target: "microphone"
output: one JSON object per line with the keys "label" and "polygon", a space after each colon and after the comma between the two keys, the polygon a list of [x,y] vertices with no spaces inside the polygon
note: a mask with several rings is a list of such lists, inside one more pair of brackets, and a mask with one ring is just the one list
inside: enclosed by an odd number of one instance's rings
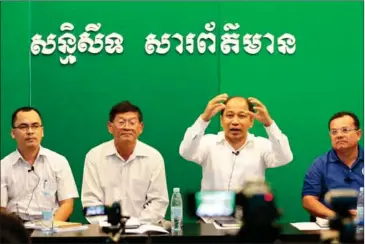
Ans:
{"label": "microphone", "polygon": [[347,176],[344,180],[346,183],[350,183],[351,182],[351,178]]}
{"label": "microphone", "polygon": [[240,151],[235,151],[237,152],[232,151],[232,155],[233,154],[237,156],[239,155]]}
{"label": "microphone", "polygon": [[34,166],[30,166],[32,167],[28,170],[28,173],[32,171],[34,171]]}

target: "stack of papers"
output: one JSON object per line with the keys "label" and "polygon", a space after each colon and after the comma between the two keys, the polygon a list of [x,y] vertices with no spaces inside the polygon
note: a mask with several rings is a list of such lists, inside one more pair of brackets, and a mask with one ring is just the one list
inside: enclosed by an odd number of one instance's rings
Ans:
{"label": "stack of papers", "polygon": [[[58,221],[54,221],[54,229],[53,227],[54,232],[60,232],[73,231],[84,230],[88,228],[88,226],[86,225],[82,225],[81,223],[77,223]],[[42,229],[42,222],[40,221],[35,221],[31,222],[32,221],[24,223],[24,227],[27,229],[31,229],[40,230]]]}
{"label": "stack of papers", "polygon": [[[141,223],[138,219],[139,218],[131,217],[127,220],[126,225],[126,229],[135,229],[139,227],[140,227]],[[98,223],[100,227],[109,227],[112,225],[106,220],[108,219],[99,219],[99,221]]]}
{"label": "stack of papers", "polygon": [[[154,232],[165,233],[169,233],[168,231],[163,228],[163,227],[150,224],[140,224],[139,220],[136,218],[131,217],[126,223],[126,227],[125,232],[127,233],[136,234],[140,234],[148,232]],[[108,222],[104,220],[100,220],[99,222],[99,226],[102,227],[108,227],[112,226]]]}
{"label": "stack of papers", "polygon": [[318,230],[324,230],[329,228],[327,227],[322,227],[317,224],[318,223],[312,222],[300,222],[296,223],[291,223],[291,225],[292,225],[296,228],[303,231]]}

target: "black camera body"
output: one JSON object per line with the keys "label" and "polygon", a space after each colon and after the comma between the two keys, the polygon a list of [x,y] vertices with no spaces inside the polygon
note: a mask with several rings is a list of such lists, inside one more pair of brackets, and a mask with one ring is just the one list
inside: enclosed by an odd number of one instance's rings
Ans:
{"label": "black camera body", "polygon": [[356,209],[358,193],[356,190],[350,189],[333,189],[326,193],[325,197],[325,201],[331,205],[331,207],[336,214],[337,215],[329,220],[329,229],[338,233],[334,236],[332,236],[327,233],[326,232],[322,233],[321,239],[325,242],[338,241],[341,243],[356,243],[356,226],[354,222],[353,218],[349,210]]}
{"label": "black camera body", "polygon": [[239,243],[272,243],[279,238],[281,231],[281,227],[275,222],[280,218],[280,214],[276,206],[274,195],[264,180],[256,180],[247,182],[240,193],[237,196],[237,205],[242,206],[242,226],[237,235]]}
{"label": "black camera body", "polygon": [[111,206],[105,205],[90,206],[83,209],[85,218],[86,217],[101,216],[107,215],[107,220],[111,225],[112,226],[117,226],[120,224],[122,216],[122,210],[120,205],[118,202],[114,202]]}
{"label": "black camera body", "polygon": [[[237,243],[256,243],[258,242],[271,243],[278,239],[281,232],[281,227],[275,222],[281,217],[276,205],[274,196],[269,187],[264,180],[256,179],[255,180],[247,181],[240,192],[209,191],[194,193],[188,195],[188,205],[189,213],[196,217],[210,217],[214,219],[214,217],[227,217],[227,219],[241,219],[242,225],[237,235]],[[236,212],[236,209],[242,209],[242,215]],[[200,196],[209,196],[204,198]]]}

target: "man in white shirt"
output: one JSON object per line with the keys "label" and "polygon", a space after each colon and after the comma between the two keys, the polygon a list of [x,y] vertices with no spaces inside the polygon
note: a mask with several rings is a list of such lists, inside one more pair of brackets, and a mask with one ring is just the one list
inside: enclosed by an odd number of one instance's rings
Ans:
{"label": "man in white shirt", "polygon": [[[282,166],[292,161],[293,157],[287,137],[284,135],[270,116],[265,105],[255,98],[231,97],[229,99],[227,94],[221,94],[212,99],[208,104],[205,110],[191,127],[188,128],[180,145],[180,155],[185,159],[196,163],[202,166],[203,170],[203,176],[201,184],[201,190],[240,190],[245,182],[251,178],[265,178],[265,169]],[[220,132],[216,135],[204,133],[210,122],[211,118],[221,110],[220,121],[224,131]],[[257,137],[247,131],[253,126],[254,120],[255,119],[262,123],[268,135],[268,139],[261,137]]]}
{"label": "man in white shirt", "polygon": [[[42,209],[47,208],[54,208],[54,220],[65,221],[69,218],[73,211],[74,203],[74,198],[79,198],[73,175],[67,159],[63,156],[41,146],[41,142],[44,134],[41,116],[38,110],[32,107],[23,107],[16,110],[12,116],[12,122],[11,137],[17,141],[17,150],[7,156],[1,160],[1,210],[9,212],[17,215],[22,219],[26,221],[40,218]],[[45,190],[49,192],[50,196],[46,198],[44,194]]]}
{"label": "man in white shirt", "polygon": [[113,135],[114,139],[97,146],[92,149],[87,153],[85,161],[82,191],[82,203],[83,207],[99,205],[110,205],[114,202],[121,203],[122,211],[123,215],[138,218],[141,222],[156,223],[160,222],[164,217],[169,203],[166,180],[164,161],[162,156],[157,150],[137,139],[143,130],[142,113],[140,109],[126,100],[113,106],[109,114],[108,131]]}

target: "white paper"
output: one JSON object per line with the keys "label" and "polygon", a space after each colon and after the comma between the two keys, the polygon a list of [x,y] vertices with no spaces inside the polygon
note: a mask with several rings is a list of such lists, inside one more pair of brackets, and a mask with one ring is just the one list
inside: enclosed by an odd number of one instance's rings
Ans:
{"label": "white paper", "polygon": [[[137,219],[139,218],[131,217],[127,220],[126,224],[126,228],[135,228],[141,225],[140,221]],[[106,218],[102,218],[104,219],[99,219],[99,221],[98,223],[100,227],[110,227],[111,225],[107,220]]]}
{"label": "white paper", "polygon": [[[56,228],[58,227],[53,228],[54,232],[60,232],[75,231],[84,230],[88,228],[88,226],[86,225],[81,225],[79,226],[70,227],[62,228]],[[43,227],[39,224],[34,223],[30,222],[26,222],[25,224],[24,222],[24,227],[27,229],[41,230],[42,228]]]}
{"label": "white paper", "polygon": [[299,222],[295,223],[291,223],[291,225],[292,225],[296,228],[300,230],[318,230],[329,229],[327,228],[322,228],[317,224],[314,222]]}
{"label": "white paper", "polygon": [[70,227],[64,228],[54,228],[54,231],[57,232],[61,232],[76,231],[84,230],[88,229],[88,225],[83,225],[81,226]]}
{"label": "white paper", "polygon": [[127,233],[131,233],[140,234],[145,233],[149,231],[155,232],[168,233],[169,233],[168,231],[163,228],[164,227],[148,224],[143,224],[145,225],[141,225],[139,228],[133,229],[126,229],[125,232]]}
{"label": "white paper", "polygon": [[228,230],[239,229],[241,228],[239,224],[236,225],[238,226],[233,226],[223,227],[218,224],[215,222],[213,222],[214,227],[217,229]]}
{"label": "white paper", "polygon": [[327,219],[316,217],[316,223],[321,227],[329,227],[329,220]]}

